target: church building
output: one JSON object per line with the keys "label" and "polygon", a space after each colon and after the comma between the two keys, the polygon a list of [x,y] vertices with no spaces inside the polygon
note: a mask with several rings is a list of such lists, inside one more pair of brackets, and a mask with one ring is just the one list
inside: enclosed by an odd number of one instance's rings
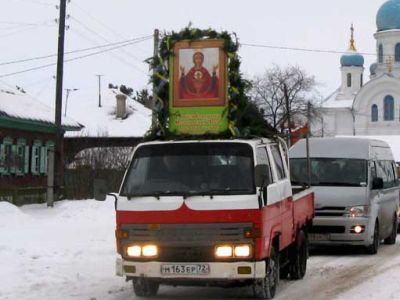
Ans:
{"label": "church building", "polygon": [[370,74],[368,82],[364,83],[364,56],[357,51],[354,39],[354,28],[351,26],[351,37],[348,51],[340,58],[341,68],[341,86],[323,102],[321,115],[312,126],[312,132],[314,136],[370,136],[385,140],[391,144],[398,140],[399,147],[391,147],[398,148],[399,154],[395,153],[396,159],[400,160],[400,0],[389,0],[382,5],[378,11],[376,19],[377,31],[374,35],[376,42],[376,62],[369,67]]}

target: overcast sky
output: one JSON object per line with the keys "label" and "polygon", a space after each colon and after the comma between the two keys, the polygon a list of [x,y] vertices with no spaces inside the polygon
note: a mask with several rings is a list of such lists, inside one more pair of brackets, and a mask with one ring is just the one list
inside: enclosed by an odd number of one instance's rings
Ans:
{"label": "overcast sky", "polygon": [[[376,32],[375,18],[378,9],[385,0],[305,0],[301,1],[287,0],[249,0],[245,1],[223,0],[148,0],[144,1],[124,0],[72,0],[67,6],[67,14],[71,17],[66,21],[69,28],[66,33],[66,51],[92,47],[109,43],[150,35],[156,27],[163,31],[178,31],[192,22],[194,27],[205,28],[211,27],[216,29],[236,32],[241,42],[279,46],[339,51],[344,51],[348,49],[351,22],[355,27],[356,46],[360,52],[375,53],[375,40],[372,35]],[[59,13],[55,6],[59,3],[55,0],[0,0],[0,87],[19,85],[35,97],[46,103],[54,104],[56,67],[52,67],[17,75],[4,77],[5,74],[53,63],[56,58],[6,65],[2,63],[28,58],[57,53],[57,25],[55,21]],[[110,52],[70,62],[65,64],[64,88],[75,88],[80,90],[71,94],[69,101],[77,102],[79,98],[96,94],[98,85],[96,74],[103,74],[102,82],[104,87],[110,82],[117,84],[124,84],[137,89],[145,87],[148,82],[148,67],[142,60],[151,56],[153,51],[153,42],[150,40]],[[340,54],[333,54],[279,50],[241,46],[240,53],[243,61],[242,72],[249,78],[262,73],[274,63],[284,66],[292,64],[298,65],[317,78],[322,96],[326,96],[340,85]],[[377,57],[366,56],[365,77],[369,79],[369,66]],[[91,53],[89,51],[66,56],[66,59]]]}

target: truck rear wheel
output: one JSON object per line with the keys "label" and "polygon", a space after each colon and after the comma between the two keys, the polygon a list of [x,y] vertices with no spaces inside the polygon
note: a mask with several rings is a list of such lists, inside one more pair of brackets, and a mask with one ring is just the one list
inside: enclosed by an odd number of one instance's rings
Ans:
{"label": "truck rear wheel", "polygon": [[133,280],[133,286],[134,292],[136,296],[143,297],[155,296],[157,294],[159,287],[159,283],[157,282],[151,281],[147,279],[143,278],[138,278]]}
{"label": "truck rear wheel", "polygon": [[262,279],[255,281],[253,286],[254,294],[257,299],[272,299],[275,295],[276,291],[279,281],[280,276],[279,273],[279,255],[278,251],[274,246],[271,250],[270,257],[266,261],[266,276]]}
{"label": "truck rear wheel", "polygon": [[292,245],[290,253],[290,262],[289,266],[290,278],[294,280],[302,279],[305,275],[307,266],[308,252],[308,246],[306,234],[303,230],[299,230],[294,245]]}

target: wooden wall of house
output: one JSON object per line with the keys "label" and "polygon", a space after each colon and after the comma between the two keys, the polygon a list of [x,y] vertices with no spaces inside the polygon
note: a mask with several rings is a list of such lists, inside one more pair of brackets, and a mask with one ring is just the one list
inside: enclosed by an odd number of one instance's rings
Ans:
{"label": "wooden wall of house", "polygon": [[[0,200],[7,200],[19,204],[45,201],[44,197],[47,185],[47,168],[45,169],[47,162],[43,165],[36,168],[36,164],[32,167],[32,152],[33,146],[37,147],[41,151],[45,151],[45,146],[55,142],[55,135],[50,133],[27,131],[16,129],[0,128],[0,196]],[[7,165],[6,172],[4,168],[5,164],[1,160],[4,156],[4,148],[1,148],[5,143],[9,144],[10,142],[14,145],[25,142],[24,161],[23,171],[20,164],[18,172]],[[48,156],[40,152],[41,158]],[[28,152],[29,157],[25,159]],[[31,169],[35,166],[35,170]],[[38,145],[41,141],[41,146]],[[43,164],[45,162],[39,162]]]}

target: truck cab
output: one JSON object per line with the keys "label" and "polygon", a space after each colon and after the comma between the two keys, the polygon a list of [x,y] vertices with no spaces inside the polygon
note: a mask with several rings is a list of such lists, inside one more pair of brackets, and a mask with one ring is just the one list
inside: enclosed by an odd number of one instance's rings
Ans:
{"label": "truck cab", "polygon": [[116,237],[118,257],[116,263],[117,274],[133,281],[134,292],[139,296],[155,295],[160,284],[183,285],[252,286],[256,297],[260,299],[269,299],[274,296],[280,277],[302,278],[306,272],[307,250],[307,234],[314,214],[313,194],[306,190],[293,195],[284,145],[277,141],[268,139],[236,140],[220,140],[159,141],[140,144],[135,149],[116,200]]}

